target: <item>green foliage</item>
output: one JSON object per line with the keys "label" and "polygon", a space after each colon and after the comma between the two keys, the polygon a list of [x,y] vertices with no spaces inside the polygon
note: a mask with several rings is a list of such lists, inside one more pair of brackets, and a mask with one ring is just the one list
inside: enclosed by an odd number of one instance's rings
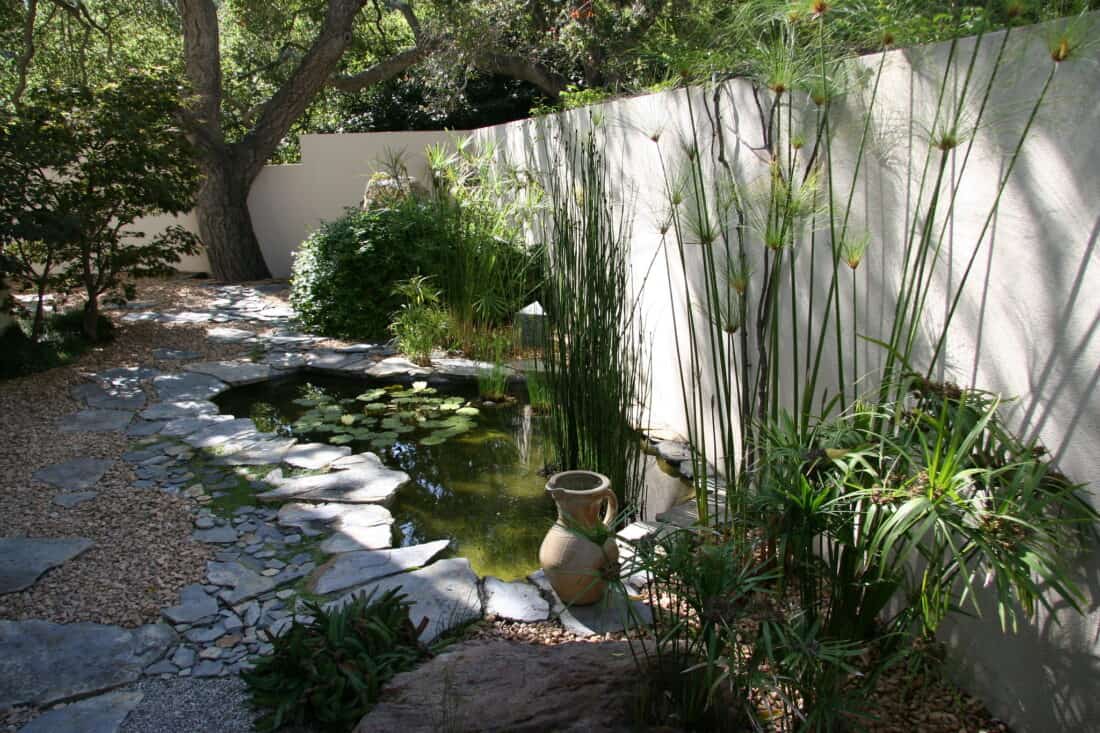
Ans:
{"label": "green foliage", "polygon": [[535,411],[540,412],[549,412],[553,401],[553,393],[548,382],[541,372],[531,371],[526,373],[526,383],[528,395],[528,402]]}
{"label": "green foliage", "polygon": [[392,290],[407,300],[393,315],[389,328],[397,343],[398,349],[416,363],[423,365],[430,364],[432,350],[445,343],[448,333],[450,320],[447,311],[440,306],[440,292],[430,287],[427,276],[416,276],[397,284]]}
{"label": "green foliage", "polygon": [[189,209],[199,181],[191,149],[174,121],[180,109],[180,91],[173,80],[133,75],[98,88],[37,89],[28,94],[17,112],[0,112],[0,245],[22,266],[15,276],[37,286],[40,296],[48,286],[83,290],[85,297],[85,337],[94,341],[100,295],[122,284],[122,278],[165,274],[181,255],[197,252],[197,240],[180,227],[172,227],[147,242],[143,233],[126,229],[138,218],[155,213],[179,213]]}
{"label": "green foliage", "polygon": [[363,211],[351,210],[341,218],[327,223],[308,237],[297,252],[293,266],[290,299],[304,327],[329,336],[353,339],[378,339],[384,336],[392,316],[402,305],[401,295],[393,290],[395,284],[418,274],[434,272],[447,238],[431,204],[406,196],[393,207]]}
{"label": "green foliage", "polygon": [[631,224],[614,211],[605,186],[607,172],[592,135],[585,139],[568,141],[566,151],[571,173],[562,180],[552,177],[548,186],[552,207],[548,229],[543,296],[547,325],[542,359],[546,380],[554,394],[550,410],[554,449],[561,470],[586,469],[605,474],[624,506],[642,503],[641,440],[631,421],[637,419],[636,410],[646,395],[641,336],[631,288],[628,249]]}
{"label": "green foliage", "polygon": [[[38,340],[30,338],[29,333],[33,327],[33,323],[17,318],[9,328],[0,333],[0,379],[25,376],[72,363],[92,345],[84,335],[84,312],[78,308],[44,317]],[[114,322],[100,314],[97,318],[97,343],[114,339],[115,329]]]}
{"label": "green foliage", "polygon": [[306,609],[315,619],[307,624],[296,619],[283,635],[272,639],[273,653],[258,660],[254,670],[241,673],[250,688],[254,706],[270,710],[257,721],[261,730],[274,731],[286,724],[306,724],[330,731],[348,731],[372,707],[385,683],[397,673],[410,669],[428,653],[418,641],[420,632],[409,619],[409,601],[397,590],[390,590],[375,599],[374,593],[360,595],[339,609],[328,611],[319,603],[306,603]]}

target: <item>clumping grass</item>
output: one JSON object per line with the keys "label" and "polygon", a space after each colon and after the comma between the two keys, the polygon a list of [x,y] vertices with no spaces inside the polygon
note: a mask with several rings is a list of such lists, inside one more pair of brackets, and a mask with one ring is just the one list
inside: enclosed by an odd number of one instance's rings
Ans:
{"label": "clumping grass", "polygon": [[528,395],[528,401],[531,407],[536,411],[542,413],[549,412],[553,402],[553,393],[551,388],[545,377],[539,372],[532,371],[526,374],[526,383]]}

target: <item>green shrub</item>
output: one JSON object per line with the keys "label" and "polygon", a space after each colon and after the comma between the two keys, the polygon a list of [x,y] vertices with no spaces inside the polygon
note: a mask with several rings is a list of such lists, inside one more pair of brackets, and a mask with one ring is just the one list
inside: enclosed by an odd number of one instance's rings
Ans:
{"label": "green shrub", "polygon": [[355,339],[383,339],[392,315],[402,304],[400,296],[393,292],[393,284],[422,272],[433,272],[445,239],[431,206],[409,196],[392,207],[365,211],[351,210],[341,218],[326,223],[303,243],[295,258],[292,277],[291,301],[304,327],[328,336]]}
{"label": "green shrub", "polygon": [[308,724],[322,730],[349,731],[376,701],[384,684],[397,673],[410,669],[429,652],[418,642],[419,631],[409,619],[409,602],[395,589],[375,599],[373,593],[358,597],[340,609],[329,612],[317,603],[306,603],[307,611],[316,618],[307,624],[296,621],[281,637],[271,639],[274,649],[271,656],[261,659],[255,669],[242,675],[250,688],[254,706],[269,710],[256,723],[261,730],[275,730],[286,724]]}
{"label": "green shrub", "polygon": [[440,293],[429,285],[430,278],[426,276],[415,276],[393,287],[393,293],[407,300],[393,316],[389,329],[394,336],[399,350],[413,361],[422,365],[430,363],[431,352],[435,348],[444,344],[449,330],[450,318],[448,312],[440,306]]}
{"label": "green shrub", "polygon": [[[0,336],[0,379],[4,379],[25,376],[71,363],[83,353],[90,345],[83,332],[83,309],[74,309],[53,315],[46,320],[41,338],[37,343],[26,334],[31,329],[31,323],[18,320]],[[97,318],[98,344],[113,339],[116,327],[109,318],[99,314]]]}

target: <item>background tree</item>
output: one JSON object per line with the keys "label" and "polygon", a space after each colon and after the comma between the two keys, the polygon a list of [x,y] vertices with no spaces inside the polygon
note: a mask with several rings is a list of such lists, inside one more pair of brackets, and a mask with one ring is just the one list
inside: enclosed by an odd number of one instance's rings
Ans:
{"label": "background tree", "polygon": [[[5,192],[0,197],[0,243],[8,253],[16,253],[21,277],[38,280],[41,294],[48,283],[85,293],[83,329],[88,340],[96,340],[100,295],[119,285],[122,277],[166,273],[181,255],[197,252],[196,239],[177,226],[146,242],[142,233],[126,230],[139,217],[157,213],[181,213],[191,208],[198,181],[192,150],[175,121],[180,110],[179,87],[173,80],[135,75],[93,91],[82,88],[36,90],[25,97],[18,114],[6,113],[0,138],[0,181]],[[46,264],[46,279],[36,268]]]}

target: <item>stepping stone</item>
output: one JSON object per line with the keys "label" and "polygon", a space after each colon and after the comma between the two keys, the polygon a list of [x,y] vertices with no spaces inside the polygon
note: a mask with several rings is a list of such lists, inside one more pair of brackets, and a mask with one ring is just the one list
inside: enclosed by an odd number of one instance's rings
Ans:
{"label": "stepping stone", "polygon": [[192,532],[192,539],[201,542],[212,544],[231,544],[236,542],[238,538],[236,531],[232,527],[226,526],[196,530]]}
{"label": "stepping stone", "polygon": [[139,416],[147,420],[173,420],[181,418],[190,418],[202,415],[214,415],[218,413],[219,409],[215,403],[205,400],[193,401],[186,401],[163,402],[152,406],[142,411]]}
{"label": "stepping stone", "polygon": [[415,568],[423,566],[449,547],[451,540],[440,540],[413,546],[384,550],[351,552],[338,555],[315,571],[309,581],[308,586],[311,591],[321,596],[368,583],[374,580]]}
{"label": "stepping stone", "polygon": [[227,605],[236,605],[272,590],[277,586],[276,582],[251,570],[238,562],[207,562],[207,578],[209,582],[227,588],[217,594]]}
{"label": "stepping stone", "polygon": [[323,474],[286,479],[277,479],[275,489],[256,495],[259,500],[269,502],[279,502],[295,499],[301,501],[357,503],[387,503],[392,500],[398,489],[410,480],[407,473],[387,468],[371,453],[371,458],[350,468]]}
{"label": "stepping stone", "polygon": [[218,423],[228,422],[234,419],[231,415],[211,414],[205,414],[194,417],[189,417],[172,420],[165,425],[160,432],[161,436],[180,437],[190,435]]}
{"label": "stepping stone", "polygon": [[197,584],[192,584],[183,588],[180,593],[180,601],[179,605],[161,610],[162,615],[175,624],[192,624],[204,618],[217,614],[219,607],[217,600],[206,593],[202,586]]}
{"label": "stepping stone", "polygon": [[326,611],[341,607],[357,596],[375,592],[375,599],[388,590],[400,588],[412,603],[410,610],[410,618],[415,626],[425,617],[429,621],[419,641],[430,644],[441,634],[450,629],[481,617],[482,606],[478,591],[478,578],[465,557],[440,560],[422,569],[384,578],[357,589],[326,605]]}
{"label": "stepping stone", "polygon": [[133,388],[139,386],[142,381],[151,379],[159,375],[160,371],[154,368],[141,366],[142,367],[118,367],[106,370],[95,375],[95,379],[106,388]]}
{"label": "stepping stone", "polygon": [[361,354],[354,354],[340,353],[329,350],[313,351],[309,356],[309,366],[314,369],[325,371],[349,371],[366,366],[368,362]]}
{"label": "stepping stone", "polygon": [[312,470],[324,468],[334,461],[350,455],[352,448],[345,446],[335,446],[318,443],[307,443],[298,445],[289,450],[283,458],[283,462],[295,467]]}
{"label": "stepping stone", "polygon": [[270,379],[272,372],[271,367],[267,364],[244,361],[211,361],[190,364],[185,367],[186,370],[209,375],[234,386],[254,383]]}
{"label": "stepping stone", "polygon": [[231,441],[246,442],[253,442],[263,437],[250,418],[236,418],[230,420],[218,422],[184,437],[184,441],[193,447],[204,448],[211,448],[220,446]]}
{"label": "stepping stone", "polygon": [[17,705],[43,706],[108,690],[136,681],[148,665],[161,658],[177,638],[171,628],[163,624],[148,625],[133,629],[90,623],[59,624],[38,620],[0,622],[0,709]]}
{"label": "stepping stone", "polygon": [[58,429],[62,432],[115,432],[124,430],[133,418],[135,414],[130,411],[107,409],[87,409],[62,418]]}
{"label": "stepping stone", "polygon": [[[290,448],[296,444],[296,438],[271,438],[242,445],[236,442],[223,444],[218,451],[223,454],[213,462],[220,465],[266,465],[279,463]],[[234,450],[239,446],[240,450]]]}
{"label": "stepping stone", "polygon": [[639,601],[630,600],[621,593],[614,592],[609,590],[602,601],[591,605],[566,607],[560,614],[560,620],[567,631],[582,636],[587,636],[620,632],[628,628],[652,625],[652,612],[649,606]]}
{"label": "stepping stone", "polygon": [[185,311],[177,313],[164,315],[165,322],[181,324],[191,324],[208,322],[212,319],[212,314],[208,312],[196,311]]}
{"label": "stepping stone", "polygon": [[31,586],[47,571],[72,559],[93,546],[92,540],[81,538],[20,538],[0,538],[0,594],[18,592]]}
{"label": "stepping stone", "polygon": [[192,372],[186,372],[175,374],[166,374],[153,378],[153,384],[159,399],[165,401],[206,400],[223,392],[229,388],[227,384],[209,375]]}
{"label": "stepping stone", "polygon": [[78,384],[70,389],[70,393],[75,399],[85,402],[90,408],[131,410],[142,409],[146,403],[146,398],[140,387],[106,390],[97,384],[91,383]]}
{"label": "stepping stone", "polygon": [[254,332],[241,329],[226,327],[215,327],[207,330],[207,338],[213,341],[224,343],[238,343],[256,336]]}
{"label": "stepping stone", "polygon": [[72,507],[93,499],[97,496],[97,491],[83,491],[85,492],[62,493],[55,496],[52,500],[53,504],[67,508]]}
{"label": "stepping stone", "polygon": [[82,733],[117,733],[124,720],[140,703],[144,697],[143,692],[136,691],[118,691],[79,701],[49,710],[33,720],[21,729],[19,733],[57,733],[61,731],[78,731]]}
{"label": "stepping stone", "polygon": [[549,619],[550,607],[548,601],[541,595],[538,588],[531,584],[523,581],[508,582],[489,576],[484,579],[485,603],[485,614],[522,622],[532,622],[543,621]]}
{"label": "stepping stone", "polygon": [[311,530],[317,530],[329,526],[390,526],[394,520],[389,510],[382,506],[353,504],[332,503],[309,504],[305,503],[287,503],[278,510],[277,522],[280,526]]}
{"label": "stepping stone", "polygon": [[[450,377],[475,378],[484,372],[493,369],[497,365],[487,362],[461,358],[446,357],[432,360],[432,372]],[[503,370],[508,374],[514,373],[510,366],[502,365]]]}
{"label": "stepping stone", "polygon": [[389,357],[378,362],[366,370],[366,374],[371,377],[380,378],[404,375],[425,375],[431,373],[430,369],[422,367],[403,357]]}
{"label": "stepping stone", "polygon": [[157,360],[171,361],[195,359],[201,356],[200,352],[167,348],[157,348],[152,351],[153,358]]}
{"label": "stepping stone", "polygon": [[126,429],[125,434],[134,437],[147,437],[159,433],[167,423],[167,421],[148,421],[137,417]]}
{"label": "stepping stone", "polygon": [[279,351],[277,352],[270,352],[263,357],[262,363],[270,366],[275,369],[284,370],[294,370],[304,368],[309,364],[309,358],[304,354]]}
{"label": "stepping stone", "polygon": [[143,312],[130,313],[123,315],[121,319],[122,321],[127,323],[138,322],[147,322],[158,321],[163,318],[159,312],[153,311],[141,311]]}
{"label": "stepping stone", "polygon": [[74,459],[51,465],[37,471],[32,475],[35,479],[52,485],[65,491],[82,491],[90,488],[98,482],[114,462],[113,460],[84,457],[79,457]]}
{"label": "stepping stone", "polygon": [[383,525],[363,526],[349,525],[340,527],[320,544],[319,548],[323,553],[331,555],[366,550],[379,550],[392,547],[393,533],[391,525]]}

